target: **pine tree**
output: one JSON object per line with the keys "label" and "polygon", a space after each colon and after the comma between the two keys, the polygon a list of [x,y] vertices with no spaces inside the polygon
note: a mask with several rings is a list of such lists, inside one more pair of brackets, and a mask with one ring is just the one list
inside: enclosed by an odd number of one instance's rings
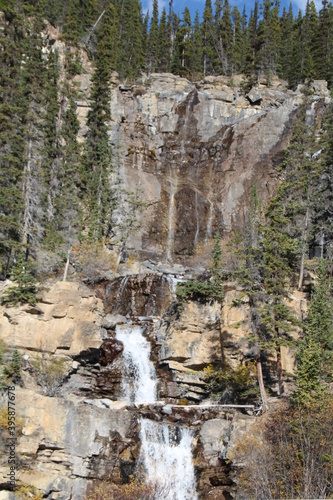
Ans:
{"label": "pine tree", "polygon": [[299,83],[303,80],[303,39],[303,21],[302,14],[301,10],[300,10],[297,18],[294,23],[293,31],[292,44],[292,54],[289,68],[288,73],[288,82],[291,88],[296,88]]}
{"label": "pine tree", "polygon": [[163,72],[168,72],[170,69],[170,56],[171,42],[169,36],[167,24],[167,16],[165,8],[164,8],[161,16],[159,28],[158,39],[158,46],[159,50],[158,61],[158,71]]}
{"label": "pine tree", "polygon": [[148,72],[155,72],[158,66],[159,48],[159,15],[158,0],[153,0],[153,12],[151,20],[150,28],[149,32],[148,53]]}
{"label": "pine tree", "polygon": [[59,143],[58,124],[60,106],[58,100],[58,82],[59,76],[58,57],[58,53],[51,51],[48,58],[48,62],[45,74],[44,94],[43,99],[45,103],[46,111],[45,117],[43,121],[43,138],[42,161],[43,179],[45,184],[46,196],[45,205],[47,206],[46,213],[47,223],[52,223],[54,216],[54,198],[56,195],[59,184],[59,174],[61,150]]}
{"label": "pine tree", "polygon": [[322,4],[322,8],[319,13],[318,30],[314,40],[314,53],[313,57],[315,78],[320,79],[328,80],[329,86],[333,81],[333,58],[332,54],[333,46],[333,11],[332,4],[329,5],[327,0],[323,0]]}
{"label": "pine tree", "polygon": [[16,262],[11,278],[16,284],[16,285],[9,287],[1,297],[1,303],[7,306],[15,306],[21,303],[28,303],[33,305],[37,302],[38,298],[36,295],[37,291],[36,280],[32,274],[30,264],[26,262],[24,253],[22,251],[18,253]]}
{"label": "pine tree", "polygon": [[328,107],[323,120],[323,128],[320,142],[317,146],[318,150],[316,152],[318,156],[316,164],[317,170],[316,182],[314,186],[313,203],[312,236],[312,244],[317,247],[321,245],[321,254],[331,261],[333,260],[333,220],[332,216],[333,212],[333,120],[332,107],[331,103]]}
{"label": "pine tree", "polygon": [[314,74],[314,64],[313,57],[315,53],[316,38],[318,30],[318,17],[315,5],[313,1],[308,0],[306,6],[305,14],[303,19],[302,26],[302,67],[301,67],[303,79],[308,78],[313,79],[315,75]]}
{"label": "pine tree", "polygon": [[[119,14],[119,27],[120,31],[118,53],[117,67],[116,68],[121,78],[126,78],[132,80],[139,76],[143,70],[144,64],[143,39],[143,26],[141,9],[141,5],[138,0],[123,0],[122,4],[122,8]],[[111,36],[115,36],[115,34],[111,34]]]}
{"label": "pine tree", "polygon": [[263,283],[266,296],[260,312],[261,319],[260,338],[262,349],[266,348],[276,353],[279,390],[281,396],[284,391],[281,358],[281,345],[288,345],[293,340],[290,334],[293,329],[293,325],[297,323],[291,310],[284,301],[288,298],[288,283],[292,275],[292,270],[297,258],[297,246],[294,241],[286,232],[291,220],[286,216],[283,204],[283,191],[280,187],[277,195],[271,201],[266,214],[267,220],[263,242],[264,253],[263,258]]}
{"label": "pine tree", "polygon": [[41,166],[43,143],[44,139],[43,128],[44,122],[41,108],[43,101],[43,88],[45,80],[45,68],[42,55],[43,44],[41,34],[43,23],[37,15],[33,20],[30,33],[27,38],[26,55],[25,65],[22,72],[22,76],[24,85],[24,97],[26,104],[26,108],[24,128],[25,146],[26,151],[25,156],[23,176],[23,188],[24,210],[22,218],[21,241],[26,253],[26,259],[28,259],[29,253],[35,250],[39,246],[43,236],[44,228],[44,222],[42,202],[44,191],[44,187],[40,180],[42,176],[42,170]]}
{"label": "pine tree", "polygon": [[[190,74],[192,69],[193,61],[192,29],[190,12],[188,8],[185,8],[183,15],[183,20],[181,21],[176,34],[175,53],[173,60],[173,70],[174,72],[184,76]],[[176,54],[178,55],[178,59],[176,59]]]}
{"label": "pine tree", "polygon": [[245,64],[246,55],[248,51],[248,39],[243,25],[245,22],[236,6],[234,7],[231,14],[233,23],[233,39],[232,58],[230,70],[231,74],[240,74],[244,70]]}
{"label": "pine tree", "polygon": [[22,188],[23,164],[24,160],[25,146],[22,117],[25,112],[24,88],[21,75],[22,71],[22,59],[25,48],[24,23],[24,18],[20,9],[15,9],[9,1],[4,7],[4,26],[0,33],[0,41],[2,48],[0,52],[0,151],[0,252],[1,276],[7,277],[13,263],[16,251],[20,244],[21,214],[24,206]]}
{"label": "pine tree", "polygon": [[257,62],[256,62],[258,71],[266,76],[269,82],[269,76],[276,73],[278,68],[278,58],[280,38],[280,24],[278,18],[279,2],[276,2],[273,9],[271,10],[272,4],[270,0],[265,0],[263,7],[263,19],[259,22],[258,39],[258,45]]}
{"label": "pine tree", "polygon": [[86,145],[86,160],[88,175],[87,189],[89,194],[89,208],[88,233],[90,238],[96,241],[100,241],[102,237],[108,235],[110,230],[110,200],[109,177],[111,166],[111,150],[108,137],[108,124],[110,120],[110,92],[109,83],[111,72],[115,66],[114,40],[116,15],[114,5],[110,3],[101,23],[98,33],[99,38],[95,63],[95,70],[92,78],[91,97],[92,104],[87,121],[89,129]]}
{"label": "pine tree", "polygon": [[223,52],[222,63],[223,73],[228,75],[232,75],[232,71],[233,45],[233,32],[230,7],[228,0],[224,0],[223,11],[221,21],[221,25],[220,29],[222,34],[222,42]]}
{"label": "pine tree", "polygon": [[281,32],[281,44],[279,52],[278,71],[279,76],[287,81],[291,81],[291,74],[293,66],[295,63],[292,56],[293,54],[293,27],[294,23],[293,16],[292,3],[290,5],[288,13],[284,7],[280,20]]}
{"label": "pine tree", "polygon": [[333,380],[333,327],[332,316],[333,302],[330,291],[328,276],[328,269],[327,262],[321,259],[316,285],[310,301],[308,315],[305,325],[303,338],[299,341],[299,348],[297,356],[297,365],[296,388],[294,398],[297,403],[306,403],[318,400],[321,394],[324,390],[324,384]]}
{"label": "pine tree", "polygon": [[198,80],[198,76],[202,74],[203,70],[202,61],[203,63],[203,55],[201,31],[200,27],[199,14],[197,10],[194,21],[192,41],[193,45],[193,66],[192,64],[194,78]]}
{"label": "pine tree", "polygon": [[211,74],[213,71],[213,61],[215,56],[215,52],[213,40],[214,32],[213,20],[212,5],[211,0],[206,0],[205,5],[203,16],[203,21],[201,27],[202,46],[203,54],[203,67],[204,75]]}

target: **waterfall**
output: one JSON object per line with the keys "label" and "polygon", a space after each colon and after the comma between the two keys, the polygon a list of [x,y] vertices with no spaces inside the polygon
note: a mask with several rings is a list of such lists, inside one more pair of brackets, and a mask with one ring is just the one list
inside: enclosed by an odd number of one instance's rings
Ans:
{"label": "waterfall", "polygon": [[141,444],[141,448],[139,460],[145,468],[147,474],[146,480],[157,486],[159,497],[164,500],[197,500],[194,469],[192,459],[192,433],[189,428],[159,423],[146,419],[140,419],[141,428],[140,432]]}
{"label": "waterfall", "polygon": [[[120,284],[117,296],[115,302],[114,310],[119,310],[119,308],[122,304],[123,294],[125,290],[127,284],[128,278],[128,276],[125,276],[122,280]],[[120,252],[119,259],[121,255],[121,253]]]}
{"label": "waterfall", "polygon": [[127,325],[117,325],[116,330],[116,338],[123,343],[124,347],[123,356],[123,369],[121,385],[122,396],[122,400],[137,403],[152,403],[156,401],[157,389],[157,382],[155,368],[150,359],[151,348],[150,344],[143,335],[143,328],[139,326]]}

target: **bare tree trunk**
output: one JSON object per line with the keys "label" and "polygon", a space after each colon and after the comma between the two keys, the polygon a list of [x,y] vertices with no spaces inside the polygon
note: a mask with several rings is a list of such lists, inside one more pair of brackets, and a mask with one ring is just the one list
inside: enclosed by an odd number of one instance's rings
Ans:
{"label": "bare tree trunk", "polygon": [[279,394],[281,397],[284,392],[284,385],[283,376],[282,365],[281,354],[281,350],[280,346],[276,348],[277,360],[277,366],[278,378]]}
{"label": "bare tree trunk", "polygon": [[68,250],[67,255],[66,265],[65,266],[63,278],[63,282],[65,282],[67,279],[67,277],[69,266],[70,255],[72,247],[71,246]]}
{"label": "bare tree trunk", "polygon": [[303,283],[304,273],[304,265],[306,248],[307,236],[308,228],[309,212],[309,208],[307,208],[304,225],[303,235],[302,250],[301,262],[300,269],[298,286],[298,290],[300,291],[302,287]]}
{"label": "bare tree trunk", "polygon": [[261,361],[260,354],[257,354],[256,360],[257,366],[258,379],[261,397],[262,403],[262,407],[263,411],[269,410],[268,409],[267,395],[266,393],[264,385],[262,370],[262,366]]}

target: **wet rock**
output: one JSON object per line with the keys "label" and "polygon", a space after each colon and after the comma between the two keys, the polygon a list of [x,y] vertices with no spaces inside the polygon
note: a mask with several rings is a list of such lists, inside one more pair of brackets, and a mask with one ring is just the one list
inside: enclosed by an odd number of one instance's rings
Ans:
{"label": "wet rock", "polygon": [[168,306],[171,298],[171,292],[169,283],[165,277],[157,274],[134,274],[134,275],[118,278],[110,283],[106,283],[103,295],[105,312],[108,313],[133,316],[161,316]]}

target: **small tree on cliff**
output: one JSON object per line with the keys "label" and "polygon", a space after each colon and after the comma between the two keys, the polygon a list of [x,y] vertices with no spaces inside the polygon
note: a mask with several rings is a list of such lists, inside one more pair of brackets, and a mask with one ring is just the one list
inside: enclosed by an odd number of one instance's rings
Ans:
{"label": "small tree on cliff", "polygon": [[180,301],[195,300],[206,302],[213,300],[215,300],[222,303],[224,298],[223,283],[222,252],[220,234],[217,232],[214,238],[214,246],[212,252],[212,261],[209,270],[209,277],[203,276],[194,280],[178,284],[176,292],[177,296]]}
{"label": "small tree on cliff", "polygon": [[25,261],[24,253],[20,252],[17,258],[16,264],[13,270],[12,280],[17,283],[17,285],[9,287],[5,292],[1,298],[1,303],[7,306],[15,306],[20,303],[28,303],[33,305],[37,302],[38,298],[36,295],[37,291],[36,280],[32,274],[30,268],[29,263]]}

